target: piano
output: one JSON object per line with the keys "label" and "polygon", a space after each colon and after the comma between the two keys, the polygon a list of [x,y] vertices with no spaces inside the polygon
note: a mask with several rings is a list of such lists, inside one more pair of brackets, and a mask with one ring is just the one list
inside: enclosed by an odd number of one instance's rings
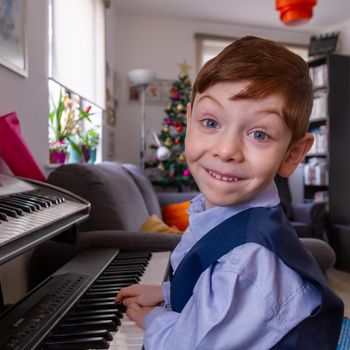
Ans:
{"label": "piano", "polygon": [[[0,315],[0,349],[8,350],[33,349],[43,350],[102,349],[142,350],[143,330],[126,316],[124,306],[115,304],[114,299],[120,288],[136,283],[160,284],[167,277],[170,252],[130,251],[121,251],[115,248],[97,248],[91,247],[75,257],[40,284],[30,291],[20,300],[6,309]],[[0,264],[5,262],[66,230],[76,226],[89,215],[90,205],[87,201],[69,192],[51,185],[29,180],[0,175],[0,213],[5,214],[0,216]]]}

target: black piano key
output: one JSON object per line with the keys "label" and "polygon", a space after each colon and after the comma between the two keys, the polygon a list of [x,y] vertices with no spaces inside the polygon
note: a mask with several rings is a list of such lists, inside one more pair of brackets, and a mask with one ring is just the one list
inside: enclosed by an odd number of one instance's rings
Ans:
{"label": "black piano key", "polygon": [[36,210],[40,210],[41,209],[41,205],[38,203],[27,198],[24,198],[20,195],[14,194],[9,196],[11,197],[9,198],[14,198],[22,202],[27,205],[34,207]]}
{"label": "black piano key", "polygon": [[5,207],[1,205],[0,206],[0,212],[1,212],[11,217],[18,217],[18,215],[16,211],[12,209]]}
{"label": "black piano key", "polygon": [[89,310],[93,310],[97,309],[101,310],[108,309],[119,309],[122,313],[124,309],[123,306],[125,305],[121,304],[117,304],[113,302],[103,302],[95,303],[97,302],[87,303],[81,303],[79,301],[75,307],[76,310],[84,310],[82,311]]}
{"label": "black piano key", "polygon": [[114,302],[115,298],[116,297],[93,298],[94,297],[85,296],[84,294],[83,298],[81,298],[79,302],[83,304],[94,302]]}
{"label": "black piano key", "polygon": [[109,291],[118,289],[126,287],[131,285],[129,283],[123,284],[124,283],[120,283],[116,284],[112,284],[108,285],[109,284],[101,285],[94,285],[87,290],[90,291],[94,291],[92,292],[99,291]]}
{"label": "black piano key", "polygon": [[37,194],[41,195],[49,199],[55,203],[55,204],[59,204],[65,202],[65,198],[62,196],[50,194],[40,191],[38,191]]}
{"label": "black piano key", "polygon": [[88,331],[82,331],[74,333],[59,333],[50,335],[49,340],[55,341],[72,339],[77,338],[82,338],[101,337],[107,340],[108,341],[112,341],[113,337],[109,331],[105,330],[90,330]]}
{"label": "black piano key", "polygon": [[61,331],[68,332],[72,332],[86,330],[86,331],[91,330],[99,330],[99,329],[111,331],[116,331],[117,329],[117,324],[114,322],[110,320],[100,320],[98,321],[89,321],[74,323],[67,323],[63,322],[59,324],[59,328]]}
{"label": "black piano key", "polygon": [[134,269],[126,270],[128,269],[115,269],[117,270],[109,269],[108,268],[100,275],[103,276],[113,275],[117,274],[121,276],[126,275],[130,274],[128,273],[132,273],[136,276],[140,276],[142,275],[142,271]]}
{"label": "black piano key", "polygon": [[6,214],[2,212],[1,211],[0,209],[0,220],[4,221],[8,221],[8,218]]}
{"label": "black piano key", "polygon": [[120,277],[101,277],[97,279],[94,283],[94,285],[112,284],[125,283],[132,284],[136,284],[140,279],[140,278],[136,276],[137,277],[127,278],[124,279]]}
{"label": "black piano key", "polygon": [[23,193],[19,194],[13,195],[11,196],[13,197],[29,201],[30,203],[34,203],[39,206],[39,210],[41,206],[43,208],[47,208],[51,205],[48,204],[49,202],[41,200],[39,198]]}
{"label": "black piano key", "polygon": [[85,295],[86,297],[97,298],[113,297],[114,295],[114,297],[119,293],[120,289],[117,289],[109,291],[89,292],[85,293]]}
{"label": "black piano key", "polygon": [[21,196],[26,197],[30,199],[34,200],[41,204],[41,203],[47,207],[52,207],[54,203],[50,200],[49,199],[39,195],[33,193],[29,193],[23,192],[25,193],[21,193]]}
{"label": "black piano key", "polygon": [[69,312],[69,316],[74,317],[80,317],[96,315],[112,314],[114,313],[118,318],[122,318],[123,316],[122,312],[120,310],[116,309],[95,310],[79,311],[78,311],[73,309],[73,310]]}
{"label": "black piano key", "polygon": [[11,210],[15,211],[18,216],[23,216],[24,214],[23,215],[23,210],[17,207],[16,205],[8,203],[3,203],[5,202],[1,200],[1,197],[0,199],[0,205],[5,208],[7,208]]}
{"label": "black piano key", "polygon": [[26,212],[31,213],[36,210],[34,206],[34,209],[32,209],[32,207],[28,205],[26,205],[22,203],[21,202],[14,199],[11,199],[7,197],[5,198],[0,199],[0,203],[8,204],[11,205],[15,206],[20,209]]}
{"label": "black piano key", "polygon": [[44,345],[44,349],[49,350],[78,350],[83,349],[81,350],[90,349],[108,349],[109,345],[107,341],[102,337],[95,337],[91,338],[81,338],[69,340],[57,341],[47,341]]}
{"label": "black piano key", "polygon": [[102,314],[100,315],[80,316],[69,316],[64,318],[65,325],[66,324],[73,323],[77,323],[87,321],[94,321],[107,320],[115,322],[118,327],[121,323],[120,320],[117,316],[116,314]]}

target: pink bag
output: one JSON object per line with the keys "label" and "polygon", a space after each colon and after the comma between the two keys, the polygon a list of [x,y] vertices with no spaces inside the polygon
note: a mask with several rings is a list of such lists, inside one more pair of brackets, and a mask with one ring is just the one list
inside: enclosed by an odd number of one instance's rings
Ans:
{"label": "pink bag", "polygon": [[21,134],[20,123],[15,112],[13,112],[0,117],[0,155],[15,176],[33,179],[40,181],[46,182],[45,176],[32,155]]}

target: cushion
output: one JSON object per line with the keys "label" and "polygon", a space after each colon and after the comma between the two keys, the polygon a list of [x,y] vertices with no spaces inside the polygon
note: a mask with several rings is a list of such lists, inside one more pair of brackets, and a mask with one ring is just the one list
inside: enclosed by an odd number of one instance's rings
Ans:
{"label": "cushion", "polygon": [[140,167],[133,164],[122,164],[123,168],[127,170],[133,179],[135,183],[138,187],[143,197],[145,203],[148,210],[149,215],[155,214],[156,216],[161,217],[161,210],[157,196],[152,184],[149,179],[145,176]]}
{"label": "cushion", "polygon": [[189,224],[189,214],[187,213],[187,209],[188,209],[190,205],[190,201],[186,201],[184,202],[177,203],[171,204],[169,204],[163,207],[162,208],[162,213],[164,222],[169,226],[173,227],[173,226],[177,227],[180,231],[185,231]]}
{"label": "cushion", "polygon": [[155,232],[160,233],[158,232],[175,233],[179,233],[181,232],[177,229],[171,227],[166,224],[159,218],[155,215],[150,215],[152,216],[148,217],[141,227],[140,230],[142,232]]}
{"label": "cushion", "polygon": [[137,231],[149,215],[148,210],[144,201],[142,194],[127,170],[122,167],[120,163],[107,162],[103,162],[98,164],[69,164],[63,165],[53,171],[48,178],[48,182],[68,190],[88,200],[91,204],[91,213],[89,219],[83,222],[80,226],[80,231],[106,230],[110,230],[114,229],[123,230]]}

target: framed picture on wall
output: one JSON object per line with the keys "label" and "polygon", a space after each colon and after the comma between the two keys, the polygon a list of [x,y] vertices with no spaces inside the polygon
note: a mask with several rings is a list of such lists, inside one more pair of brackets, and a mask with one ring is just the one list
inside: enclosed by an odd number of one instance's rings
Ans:
{"label": "framed picture on wall", "polygon": [[27,42],[27,0],[0,0],[0,64],[25,77],[28,77],[28,65]]}
{"label": "framed picture on wall", "polygon": [[[145,93],[145,102],[148,104],[165,104],[168,100],[168,92],[172,84],[172,80],[162,79],[157,79],[147,86]],[[129,85],[129,102],[140,102],[141,97],[140,92],[138,87],[134,85]]]}

